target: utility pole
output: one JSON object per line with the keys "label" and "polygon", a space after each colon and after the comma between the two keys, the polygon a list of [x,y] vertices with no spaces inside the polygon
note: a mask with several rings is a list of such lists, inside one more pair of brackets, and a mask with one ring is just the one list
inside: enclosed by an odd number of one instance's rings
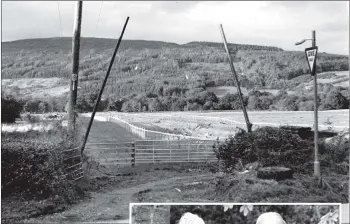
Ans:
{"label": "utility pole", "polygon": [[[320,163],[318,157],[319,148],[318,147],[318,114],[317,91],[317,83],[316,64],[316,58],[315,56],[314,75],[313,73],[314,79],[314,126],[315,124],[314,131],[314,137],[315,151],[314,170],[314,176],[316,177],[320,177],[321,173],[320,168]],[[312,47],[316,47],[316,35],[314,29],[312,32]]]}
{"label": "utility pole", "polygon": [[72,68],[72,73],[70,85],[70,94],[68,114],[68,130],[70,134],[71,132],[75,130],[76,124],[76,103],[77,99],[78,79],[79,62],[80,40],[81,31],[82,11],[83,1],[78,1],[75,6],[74,25],[73,31],[72,48],[72,61],[73,59]]}
{"label": "utility pole", "polygon": [[249,121],[248,115],[245,107],[242,94],[237,76],[233,63],[230,53],[228,48],[226,39],[222,25],[221,23],[220,25],[220,29],[222,37],[224,44],[228,57],[230,66],[234,79],[238,92],[245,119],[247,127],[248,132],[251,132],[252,126],[252,125]]}

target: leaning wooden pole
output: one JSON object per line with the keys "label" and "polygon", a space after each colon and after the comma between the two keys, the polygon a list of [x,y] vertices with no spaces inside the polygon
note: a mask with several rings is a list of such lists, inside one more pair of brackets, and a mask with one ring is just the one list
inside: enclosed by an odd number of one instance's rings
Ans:
{"label": "leaning wooden pole", "polygon": [[252,126],[252,125],[249,121],[249,120],[245,105],[244,104],[243,98],[239,83],[235,69],[233,63],[227,44],[226,38],[224,32],[222,25],[221,23],[220,25],[220,29],[226,52],[227,53],[230,66],[233,76],[238,92],[241,103],[242,108],[243,110],[248,132],[251,132]]}
{"label": "leaning wooden pole", "polygon": [[94,106],[93,110],[84,139],[83,144],[81,148],[81,154],[83,153],[88,137],[97,109],[100,101],[108,78],[112,67],[118,50],[122,39],[129,19],[129,17],[127,17],[126,21],[123,28],[122,32],[118,40],[118,42],[114,52],[108,69],[104,80],[101,88],[96,102]]}
{"label": "leaning wooden pole", "polygon": [[68,113],[68,130],[71,134],[74,130],[75,132],[76,120],[76,104],[77,98],[78,78],[79,62],[80,40],[81,31],[82,11],[83,2],[79,0],[76,4],[75,12],[74,27],[73,31],[72,50],[72,61],[73,59],[72,68],[72,73],[70,85],[70,95]]}

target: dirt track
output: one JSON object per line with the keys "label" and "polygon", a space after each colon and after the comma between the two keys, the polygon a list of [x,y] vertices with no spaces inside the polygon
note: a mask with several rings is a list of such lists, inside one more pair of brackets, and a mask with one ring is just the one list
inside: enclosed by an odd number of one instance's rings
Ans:
{"label": "dirt track", "polygon": [[[161,190],[166,188],[168,189],[175,185],[191,183],[197,180],[208,180],[214,177],[208,172],[204,173],[194,171],[190,173],[184,174],[184,169],[178,169],[181,171],[172,171],[154,170],[154,165],[147,169],[147,165],[142,165],[132,168],[127,166],[123,167],[118,166],[112,167],[103,167],[100,172],[93,170],[90,179],[93,179],[97,184],[101,186],[101,190],[97,192],[91,192],[90,198],[84,200],[73,206],[64,212],[42,217],[26,220],[26,222],[34,223],[65,222],[77,221],[82,222],[102,221],[105,223],[115,223],[119,220],[122,223],[128,223],[129,213],[129,202],[140,202],[139,197],[144,192]],[[137,137],[127,132],[117,124],[110,122],[94,121],[90,134],[88,142],[126,142],[138,139]],[[94,156],[94,149],[90,148],[88,154]],[[88,118],[80,118],[85,125],[88,121]],[[121,176],[121,173],[125,174],[125,177]]]}
{"label": "dirt track", "polygon": [[76,221],[107,221],[114,222],[117,220],[128,220],[129,214],[129,202],[139,202],[138,197],[144,192],[161,190],[165,188],[171,188],[175,185],[179,185],[179,183],[186,184],[191,183],[197,180],[208,180],[213,178],[213,176],[209,174],[194,175],[190,174],[185,176],[173,176],[172,178],[158,179],[160,180],[149,182],[146,178],[146,183],[138,184],[133,184],[131,180],[121,184],[122,186],[115,186],[115,189],[100,192],[92,193],[91,198],[75,205],[66,211],[41,218],[27,220],[27,222],[39,222],[44,223],[53,222]]}

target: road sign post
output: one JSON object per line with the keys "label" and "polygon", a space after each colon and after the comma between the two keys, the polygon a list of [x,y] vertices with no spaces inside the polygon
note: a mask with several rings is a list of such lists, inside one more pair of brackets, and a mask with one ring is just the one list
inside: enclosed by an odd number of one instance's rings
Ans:
{"label": "road sign post", "polygon": [[316,46],[316,42],[315,31],[312,31],[312,47],[310,48],[306,48],[305,51],[306,57],[311,75],[314,77],[314,141],[315,147],[314,154],[315,152],[314,165],[314,176],[317,177],[321,177],[320,164],[318,157],[318,150],[319,152],[318,145],[318,116],[317,87],[317,83],[316,64],[318,47]]}

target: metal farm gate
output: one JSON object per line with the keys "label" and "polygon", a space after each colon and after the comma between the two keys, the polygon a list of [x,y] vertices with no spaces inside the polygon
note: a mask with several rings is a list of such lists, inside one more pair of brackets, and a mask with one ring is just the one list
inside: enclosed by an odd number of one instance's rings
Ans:
{"label": "metal farm gate", "polygon": [[86,153],[87,153],[94,158],[96,158],[101,165],[128,165],[135,166],[135,164],[156,163],[175,163],[198,162],[210,162],[217,161],[213,148],[215,141],[211,140],[194,140],[175,140],[171,141],[157,140],[138,140],[134,142],[118,143],[90,143],[86,145]]}
{"label": "metal farm gate", "polygon": [[135,164],[148,163],[170,163],[199,162],[206,162],[217,161],[213,148],[215,141],[209,140],[194,140],[173,140],[169,141],[155,140],[143,140],[135,141]]}

